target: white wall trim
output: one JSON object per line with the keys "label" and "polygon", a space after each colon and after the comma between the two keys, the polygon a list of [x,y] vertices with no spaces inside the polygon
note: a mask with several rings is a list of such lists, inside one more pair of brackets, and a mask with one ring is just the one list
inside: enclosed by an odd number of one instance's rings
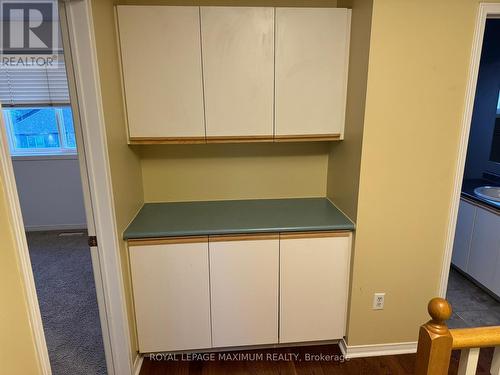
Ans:
{"label": "white wall trim", "polygon": [[135,359],[133,367],[133,374],[135,375],[139,375],[141,370],[144,358],[143,355],[139,354],[138,354]]}
{"label": "white wall trim", "polygon": [[98,250],[94,251],[100,267],[100,275],[102,283],[101,297],[104,303],[100,303],[100,309],[103,304],[109,336],[104,335],[107,362],[109,375],[134,374],[134,360],[131,355],[131,345],[128,318],[126,308],[124,284],[120,255],[119,244],[109,163],[98,66],[91,5],[91,0],[65,2],[77,95],[83,134],[85,158],[88,170],[88,184],[90,188],[92,209],[94,214],[95,231],[99,244]]}
{"label": "white wall trim", "polygon": [[444,252],[439,290],[439,296],[445,298],[447,289],[449,272],[451,261],[460,197],[469,137],[477,82],[486,20],[488,18],[498,17],[500,14],[500,4],[488,3],[480,3],[477,16],[470,61],[469,75],[466,92],[464,113],[462,117],[460,141],[455,172],[453,192]]}
{"label": "white wall trim", "polygon": [[339,345],[340,349],[345,358],[349,359],[356,358],[379,356],[394,355],[407,354],[412,353],[416,353],[417,349],[417,342],[392,343],[388,344],[361,345],[355,346],[348,346],[344,340],[340,340]]}
{"label": "white wall trim", "polygon": [[40,373],[44,375],[52,375],[48,353],[38,301],[31,265],[28,247],[26,237],[24,230],[24,226],[12,163],[10,158],[9,145],[4,122],[3,117],[0,110],[0,165],[2,176],[5,186],[5,194],[7,199],[8,207],[9,221],[12,223],[14,239],[17,252],[17,256],[25,291],[25,297],[28,308],[29,319],[33,335],[34,342]]}

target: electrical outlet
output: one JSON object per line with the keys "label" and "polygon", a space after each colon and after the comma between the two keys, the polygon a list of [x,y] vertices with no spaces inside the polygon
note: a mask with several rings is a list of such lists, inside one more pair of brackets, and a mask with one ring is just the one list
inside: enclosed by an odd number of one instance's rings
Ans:
{"label": "electrical outlet", "polygon": [[373,310],[382,310],[384,307],[385,297],[385,293],[376,293],[374,294],[373,305]]}

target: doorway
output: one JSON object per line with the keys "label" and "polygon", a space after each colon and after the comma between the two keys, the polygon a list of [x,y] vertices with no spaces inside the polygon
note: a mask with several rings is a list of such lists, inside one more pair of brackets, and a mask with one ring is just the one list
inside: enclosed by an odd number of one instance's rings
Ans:
{"label": "doorway", "polygon": [[500,325],[500,193],[495,194],[500,188],[500,143],[499,138],[500,122],[500,31],[499,6],[494,4],[481,4],[473,54],[467,106],[464,118],[464,135],[459,163],[458,178],[456,182],[457,200],[455,208],[457,217],[449,236],[448,262],[444,261],[442,293],[452,305],[454,312],[448,323],[450,328],[462,328]]}
{"label": "doorway", "polygon": [[[34,278],[37,300],[43,328],[43,334],[50,362],[50,370],[44,367],[44,373],[61,374],[107,374],[104,328],[107,336],[107,327],[100,311],[104,311],[98,302],[99,267],[95,254],[89,245],[89,232],[93,233],[93,217],[87,180],[88,174],[82,145],[83,139],[75,90],[71,80],[71,58],[63,47],[63,39],[67,40],[67,35],[62,35],[57,16],[58,3],[54,0],[51,5],[55,15],[52,26],[57,33],[58,45],[53,50],[53,61],[30,66],[2,65],[0,72],[0,98],[5,154],[10,160],[25,233],[23,241],[28,245],[30,272]],[[29,59],[32,51],[21,51]],[[39,56],[35,51],[32,56]]]}

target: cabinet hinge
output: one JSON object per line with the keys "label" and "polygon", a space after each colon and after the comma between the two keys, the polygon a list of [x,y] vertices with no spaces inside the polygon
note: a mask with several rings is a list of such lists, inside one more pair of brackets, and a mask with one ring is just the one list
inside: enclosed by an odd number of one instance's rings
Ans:
{"label": "cabinet hinge", "polygon": [[89,236],[88,239],[88,243],[89,247],[96,247],[98,246],[97,237],[95,236]]}

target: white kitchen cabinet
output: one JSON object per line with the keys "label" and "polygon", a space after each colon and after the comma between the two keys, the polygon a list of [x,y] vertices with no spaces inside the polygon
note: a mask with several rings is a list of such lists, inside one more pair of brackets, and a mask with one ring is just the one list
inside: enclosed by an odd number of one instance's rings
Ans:
{"label": "white kitchen cabinet", "polygon": [[214,347],[219,347],[270,344],[278,342],[278,283],[279,261],[279,244],[278,235],[260,235],[257,236],[210,237],[210,277],[212,320],[212,338]]}
{"label": "white kitchen cabinet", "polygon": [[457,267],[466,273],[469,258],[472,235],[477,207],[463,200],[460,200],[456,229],[452,255],[452,263]]}
{"label": "white kitchen cabinet", "polygon": [[305,234],[280,234],[280,343],[287,343],[339,339],[345,335],[348,283],[350,245],[351,239],[350,233],[309,233]]}
{"label": "white kitchen cabinet", "polygon": [[139,347],[140,353],[164,351],[172,351],[207,348],[211,347],[210,312],[209,277],[208,238],[197,239],[163,240],[161,244],[149,244],[129,245],[131,273]]}
{"label": "white kitchen cabinet", "polygon": [[207,141],[229,139],[272,139],[273,133],[274,30],[274,9],[254,7],[201,7],[201,28]]}
{"label": "white kitchen cabinet", "polygon": [[350,32],[350,10],[334,8],[302,8],[276,8],[275,85],[275,135],[276,139],[297,138],[343,138],[346,96]]}
{"label": "white kitchen cabinet", "polygon": [[478,207],[477,209],[473,233],[471,243],[471,247],[467,272],[476,280],[492,291],[498,290],[498,286],[494,284],[500,279],[498,275],[500,271],[497,266],[500,253],[500,215]]}
{"label": "white kitchen cabinet", "polygon": [[181,138],[196,141],[200,140],[204,142],[205,135],[200,37],[199,7],[189,6],[117,6],[117,19],[123,76],[124,92],[130,143],[159,139],[170,140]]}

